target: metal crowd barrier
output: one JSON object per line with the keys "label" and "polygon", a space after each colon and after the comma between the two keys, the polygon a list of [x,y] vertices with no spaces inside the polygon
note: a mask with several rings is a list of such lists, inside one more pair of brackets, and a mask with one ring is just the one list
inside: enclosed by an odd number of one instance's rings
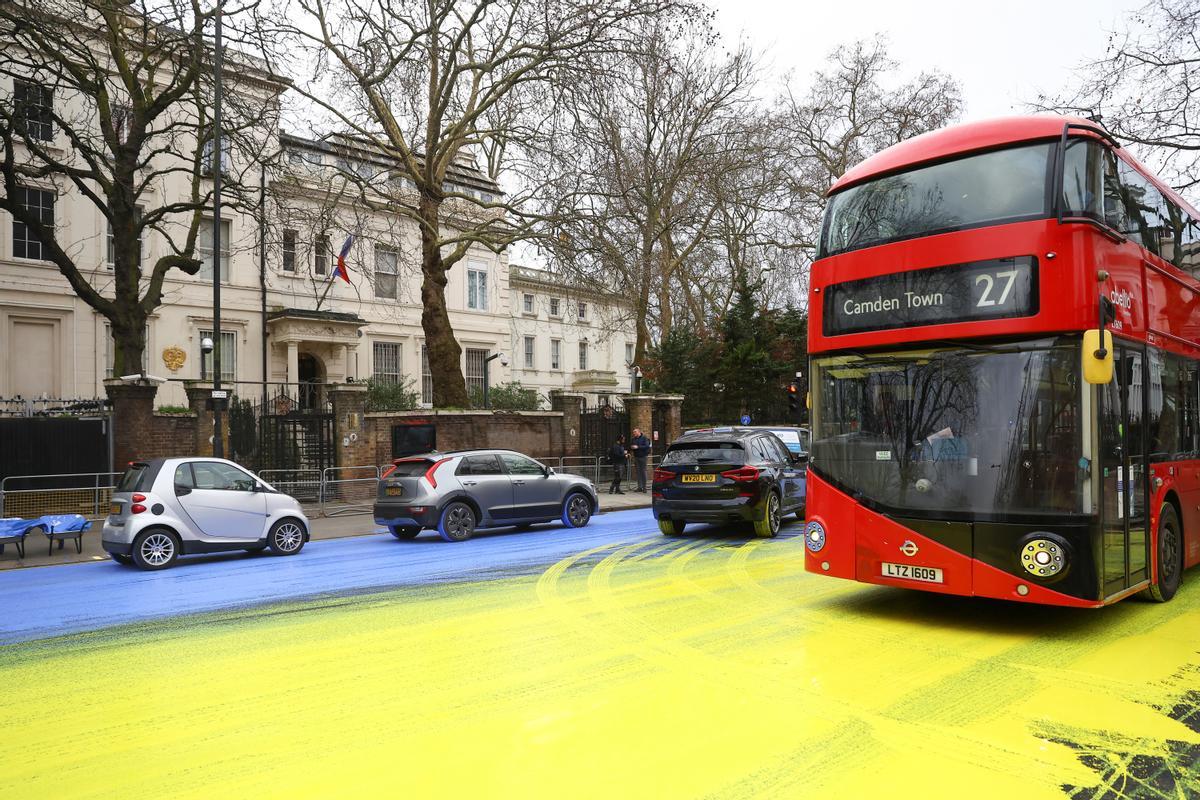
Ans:
{"label": "metal crowd barrier", "polygon": [[320,509],[322,516],[335,516],[341,514],[371,512],[378,490],[378,482],[381,476],[381,468],[373,465],[338,467],[327,468],[322,472]]}
{"label": "metal crowd barrier", "polygon": [[42,475],[10,476],[0,479],[0,517],[15,517],[32,518],[49,514],[79,514],[93,520],[107,516],[111,502],[112,493],[122,473],[74,473]]}
{"label": "metal crowd barrier", "polygon": [[275,469],[258,471],[257,475],[269,484],[278,490],[294,497],[303,505],[320,506],[322,494],[322,470],[314,468],[312,469]]}

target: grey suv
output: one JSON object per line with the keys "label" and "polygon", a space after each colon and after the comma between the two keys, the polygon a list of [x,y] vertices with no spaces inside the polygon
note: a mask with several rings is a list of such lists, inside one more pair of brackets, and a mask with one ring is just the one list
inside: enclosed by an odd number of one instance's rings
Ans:
{"label": "grey suv", "polygon": [[586,526],[599,504],[592,482],[578,476],[558,473],[527,456],[510,450],[472,450],[447,453],[433,453],[396,460],[380,481],[373,513],[376,523],[386,526],[397,539],[412,539],[425,529],[436,529],[443,539],[450,542],[468,540],[477,528],[516,526],[523,529],[536,523],[560,520],[565,526],[574,528]]}

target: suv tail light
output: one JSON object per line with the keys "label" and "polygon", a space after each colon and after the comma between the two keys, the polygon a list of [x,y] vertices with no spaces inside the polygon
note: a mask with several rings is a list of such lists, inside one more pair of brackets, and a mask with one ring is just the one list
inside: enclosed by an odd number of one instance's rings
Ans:
{"label": "suv tail light", "polygon": [[434,462],[425,473],[424,477],[429,482],[432,487],[436,489],[438,484],[434,475],[434,473],[439,466],[449,460],[447,457]]}
{"label": "suv tail light", "polygon": [[674,479],[675,473],[669,470],[658,468],[656,468],[653,473],[653,482],[656,483],[669,481]]}
{"label": "suv tail light", "polygon": [[756,482],[759,478],[760,472],[758,468],[751,466],[746,466],[736,469],[723,472],[720,474],[726,478],[738,482]]}
{"label": "suv tail light", "polygon": [[381,479],[387,477],[396,470],[397,465],[394,464],[387,467],[381,474]]}

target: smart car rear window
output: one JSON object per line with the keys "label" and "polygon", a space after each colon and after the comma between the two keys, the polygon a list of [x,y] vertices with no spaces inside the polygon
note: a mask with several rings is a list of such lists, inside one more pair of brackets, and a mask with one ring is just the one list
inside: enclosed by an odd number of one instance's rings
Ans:
{"label": "smart car rear window", "polygon": [[737,442],[682,442],[672,445],[663,459],[663,465],[691,465],[709,463],[731,464],[735,465],[745,463],[745,452],[741,443]]}
{"label": "smart car rear window", "polygon": [[144,488],[141,484],[143,478],[146,474],[148,469],[148,464],[131,464],[122,476],[115,490],[117,492],[129,492]]}

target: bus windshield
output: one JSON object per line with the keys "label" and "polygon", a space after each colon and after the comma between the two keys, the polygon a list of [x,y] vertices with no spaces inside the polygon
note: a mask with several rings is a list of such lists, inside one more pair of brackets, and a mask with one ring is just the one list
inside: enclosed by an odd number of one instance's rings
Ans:
{"label": "bus windshield", "polygon": [[950,347],[877,354],[843,354],[814,360],[812,465],[818,472],[865,499],[891,508],[974,514],[1081,512],[1088,465],[1081,460],[1082,424],[1078,340],[1062,337],[990,349]]}
{"label": "bus windshield", "polygon": [[1052,174],[1052,143],[1038,143],[973,155],[872,180],[837,193],[829,199],[819,257],[911,238],[979,226],[1041,218],[1049,215],[1047,182]]}

